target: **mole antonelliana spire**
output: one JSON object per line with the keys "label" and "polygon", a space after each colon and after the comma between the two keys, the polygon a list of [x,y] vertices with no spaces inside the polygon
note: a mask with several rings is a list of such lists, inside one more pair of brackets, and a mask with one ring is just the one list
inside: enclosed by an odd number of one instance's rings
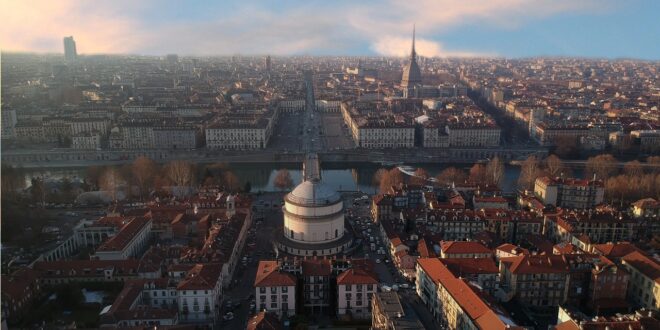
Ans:
{"label": "mole antonelliana spire", "polygon": [[415,27],[414,25],[413,30],[412,47],[409,61],[404,68],[402,77],[401,86],[403,89],[404,97],[409,98],[413,96],[414,86],[422,83],[422,78],[421,71],[418,65],[416,60],[415,39]]}

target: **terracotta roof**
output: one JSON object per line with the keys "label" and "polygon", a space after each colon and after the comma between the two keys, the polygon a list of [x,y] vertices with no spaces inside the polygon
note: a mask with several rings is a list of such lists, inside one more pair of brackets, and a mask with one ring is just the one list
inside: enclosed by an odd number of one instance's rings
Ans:
{"label": "terracotta roof", "polygon": [[294,276],[286,272],[280,271],[278,266],[277,261],[260,261],[258,267],[254,285],[256,287],[286,286],[295,286],[297,281]]}
{"label": "terracotta roof", "polygon": [[213,290],[220,279],[222,268],[222,264],[196,264],[186,275],[186,277],[177,285],[177,290]]}
{"label": "terracotta roof", "polygon": [[303,276],[330,276],[332,271],[332,266],[330,260],[326,259],[310,259],[306,260],[303,260],[302,265],[302,272]]}
{"label": "terracotta roof", "polygon": [[1,280],[2,295],[10,297],[11,299],[18,300],[24,296],[32,290],[37,288],[32,288],[37,280],[37,273],[31,269],[27,268],[21,268],[9,275],[4,275],[0,276]]}
{"label": "terracotta roof", "polygon": [[558,273],[568,273],[568,266],[565,260],[559,255],[523,255],[511,257],[501,258],[500,262],[514,274],[535,274]]}
{"label": "terracotta roof", "polygon": [[461,279],[455,277],[446,266],[441,263],[438,259],[420,259],[420,267],[431,270],[430,277],[446,290],[458,304],[480,329],[514,329],[518,327],[504,321],[509,319],[501,314],[496,313],[473,289],[468,283]]}
{"label": "terracotta roof", "polygon": [[277,330],[284,329],[283,325],[277,318],[276,314],[262,311],[258,313],[249,320],[247,326],[247,330]]}
{"label": "terracotta roof", "polygon": [[443,259],[438,259],[457,277],[463,277],[470,274],[495,274],[499,273],[499,269],[492,258],[445,258]]}
{"label": "terracotta roof", "polygon": [[504,243],[496,248],[496,250],[499,250],[508,253],[517,255],[518,254],[529,254],[528,250],[509,243]]}
{"label": "terracotta roof", "polygon": [[652,198],[644,198],[646,199],[641,199],[631,204],[633,205],[633,206],[644,209],[659,208],[660,206],[660,202]]}
{"label": "terracotta roof", "polygon": [[440,245],[443,253],[450,254],[467,254],[469,253],[492,254],[492,251],[479,242],[469,241],[442,241]]}
{"label": "terracotta roof", "polygon": [[418,241],[417,250],[421,258],[426,258],[431,257],[431,254],[426,242],[426,240],[422,238]]}
{"label": "terracotta roof", "polygon": [[629,265],[649,278],[657,283],[660,283],[660,264],[657,262],[637,251],[631,253],[627,255],[622,258],[623,263]]}
{"label": "terracotta roof", "polygon": [[364,284],[378,284],[377,276],[372,272],[367,271],[362,269],[352,269],[354,268],[343,271],[337,278],[337,285]]}
{"label": "terracotta roof", "polygon": [[615,243],[597,244],[593,245],[593,252],[603,255],[609,258],[620,258],[624,256],[633,252],[643,252],[633,244],[628,242],[619,242],[614,244]]}
{"label": "terracotta roof", "polygon": [[124,225],[116,235],[111,237],[97,248],[96,252],[113,251],[120,251],[124,250],[127,246],[144,227],[148,225],[151,220],[144,217],[134,217],[128,224]]}
{"label": "terracotta roof", "polygon": [[35,262],[33,269],[41,274],[42,277],[104,277],[103,270],[112,269],[114,276],[121,276],[132,275],[137,276],[137,270],[139,265],[139,261],[135,259],[129,259],[127,260],[69,260],[47,261],[41,261]]}

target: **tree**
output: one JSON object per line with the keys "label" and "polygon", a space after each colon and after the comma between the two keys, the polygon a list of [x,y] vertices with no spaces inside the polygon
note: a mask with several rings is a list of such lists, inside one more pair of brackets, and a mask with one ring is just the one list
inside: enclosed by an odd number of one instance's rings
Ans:
{"label": "tree", "polygon": [[379,186],[383,178],[383,177],[387,175],[388,170],[384,168],[379,168],[374,174],[372,180],[373,185],[378,186]]}
{"label": "tree", "polygon": [[410,180],[411,185],[412,184],[419,185],[426,185],[428,181],[429,175],[427,171],[425,169],[421,168],[417,168],[413,174],[413,175]]}
{"label": "tree", "polygon": [[147,157],[143,156],[139,156],[131,165],[131,170],[132,176],[138,188],[139,194],[140,199],[143,200],[144,194],[150,187],[152,183],[154,176],[157,171],[157,166],[155,162]]}
{"label": "tree", "polygon": [[46,190],[44,182],[42,178],[38,177],[33,177],[31,180],[31,186],[30,190],[32,201],[41,207],[43,207],[45,203],[45,198]]}
{"label": "tree", "polygon": [[251,183],[248,179],[248,182],[247,180],[243,187],[243,192],[246,193],[250,193],[252,189]]}
{"label": "tree", "polygon": [[625,163],[624,168],[623,170],[625,174],[629,176],[638,177],[644,174],[644,171],[642,165],[639,161],[635,160]]}
{"label": "tree", "polygon": [[0,172],[1,172],[1,177],[0,181],[1,185],[1,190],[3,199],[9,197],[10,199],[14,199],[18,197],[18,191],[25,187],[25,180],[23,171],[19,168],[15,168],[6,164],[2,164]]}
{"label": "tree", "polygon": [[288,170],[284,169],[280,169],[276,174],[274,181],[274,186],[279,189],[283,191],[283,190],[290,189],[293,185],[293,181],[290,174]]}
{"label": "tree", "polygon": [[605,180],[618,172],[618,161],[612,155],[608,154],[604,154],[589,158],[586,163],[586,177],[591,179],[595,173],[597,179]]}
{"label": "tree", "polygon": [[168,163],[165,168],[165,172],[167,177],[171,180],[173,184],[180,187],[184,187],[192,185],[193,175],[193,165],[187,161],[181,160],[176,160]]}
{"label": "tree", "polygon": [[63,199],[67,202],[72,202],[75,198],[74,193],[74,189],[73,185],[71,181],[68,177],[64,177],[61,183],[61,190]]}
{"label": "tree", "polygon": [[536,156],[531,155],[521,165],[520,175],[518,181],[518,187],[522,189],[528,190],[532,190],[534,185],[536,178],[543,174],[540,168],[540,163]]}
{"label": "tree", "polygon": [[503,179],[504,175],[504,162],[497,156],[490,160],[486,166],[486,173],[488,182],[495,185],[499,187]]}
{"label": "tree", "polygon": [[121,176],[117,169],[113,167],[108,167],[103,173],[99,181],[99,186],[101,190],[109,193],[112,199],[113,203],[116,203],[118,199],[118,194],[120,187],[124,184],[124,180]]}
{"label": "tree", "polygon": [[566,171],[565,166],[562,160],[557,156],[551,153],[544,161],[546,170],[549,176],[553,178],[561,176],[563,174],[567,174]]}
{"label": "tree", "polygon": [[382,177],[380,184],[380,189],[381,193],[387,193],[392,186],[399,186],[405,182],[403,173],[399,169],[398,167],[395,167],[390,170]]}
{"label": "tree", "polygon": [[436,181],[440,184],[444,184],[448,185],[454,183],[464,183],[467,179],[467,174],[462,170],[454,167],[450,167],[445,169],[436,176]]}
{"label": "tree", "polygon": [[573,155],[577,152],[578,146],[577,140],[575,137],[565,136],[557,138],[555,142],[556,146],[555,153],[560,156],[565,158],[569,157]]}
{"label": "tree", "polygon": [[99,182],[100,178],[103,173],[103,168],[96,166],[89,166],[86,171],[86,181],[91,185],[91,189],[97,189],[99,186]]}
{"label": "tree", "polygon": [[470,168],[469,173],[469,181],[473,183],[481,184],[485,184],[489,182],[488,181],[486,170],[486,166],[485,166],[481,164],[475,164]]}
{"label": "tree", "polygon": [[650,168],[650,171],[653,173],[660,173],[660,156],[651,156],[646,159],[647,166],[651,167]]}
{"label": "tree", "polygon": [[237,192],[240,188],[240,181],[239,179],[233,172],[229,171],[225,171],[223,175],[224,184],[226,189],[232,192]]}

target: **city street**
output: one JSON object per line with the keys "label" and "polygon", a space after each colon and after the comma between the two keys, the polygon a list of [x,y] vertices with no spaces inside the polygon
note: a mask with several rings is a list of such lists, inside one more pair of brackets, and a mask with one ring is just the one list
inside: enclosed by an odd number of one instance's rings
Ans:
{"label": "city street", "polygon": [[[235,314],[233,320],[221,323],[221,329],[245,329],[248,319],[255,313],[250,308],[250,302],[254,297],[250,298],[255,292],[253,286],[259,260],[275,260],[275,251],[272,243],[275,228],[281,226],[282,220],[281,205],[283,193],[268,193],[255,197],[253,204],[257,207],[253,214],[254,221],[242,256],[248,259],[245,265],[239,263],[234,277],[234,281],[230,287],[225,289],[221,316],[230,311]],[[227,308],[229,300],[233,304],[241,303],[237,308]]]}
{"label": "city street", "polygon": [[268,149],[277,150],[288,152],[299,152],[302,147],[302,139],[303,121],[302,123],[303,113],[285,113],[281,114],[277,124],[268,144]]}

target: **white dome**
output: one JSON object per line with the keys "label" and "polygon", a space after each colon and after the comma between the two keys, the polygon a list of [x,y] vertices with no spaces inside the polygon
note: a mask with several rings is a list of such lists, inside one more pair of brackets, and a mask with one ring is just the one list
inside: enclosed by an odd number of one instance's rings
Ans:
{"label": "white dome", "polygon": [[290,193],[286,197],[287,201],[300,205],[319,206],[333,204],[339,202],[341,199],[340,195],[330,187],[318,181],[305,181],[300,184]]}

